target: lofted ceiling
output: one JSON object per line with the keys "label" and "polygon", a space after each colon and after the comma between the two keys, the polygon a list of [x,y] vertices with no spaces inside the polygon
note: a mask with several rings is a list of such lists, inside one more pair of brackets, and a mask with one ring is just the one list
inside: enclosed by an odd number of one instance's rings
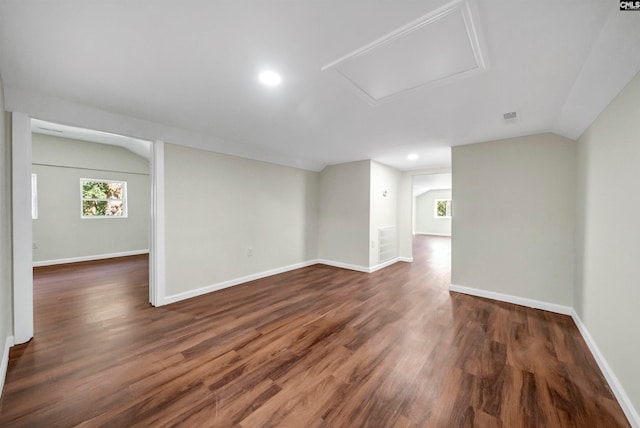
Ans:
{"label": "lofted ceiling", "polygon": [[49,135],[53,136],[116,146],[124,148],[139,156],[149,160],[151,156],[151,142],[120,135],[95,130],[80,128],[54,123],[44,121],[37,119],[31,119],[31,131],[35,133]]}
{"label": "lofted ceiling", "polygon": [[452,173],[436,173],[434,174],[417,175],[413,176],[412,188],[414,198],[426,192],[433,190],[437,190],[452,189]]}
{"label": "lofted ceiling", "polygon": [[[640,13],[618,11],[618,2],[597,0],[480,1],[454,2],[431,0],[272,0],[95,1],[81,0],[3,0],[0,4],[0,71],[5,89],[6,109],[22,111],[41,119],[192,146],[320,171],[326,165],[370,158],[403,170],[449,167],[451,146],[550,131],[575,140],[640,68]],[[446,49],[467,49],[460,20],[441,26],[444,32],[414,32],[415,38],[382,46],[383,58],[361,56],[373,42],[389,39],[407,26],[450,6],[468,8],[481,59],[453,55]],[[363,80],[385,102],[369,102],[345,75]],[[440,59],[445,62],[441,74],[427,70],[433,82],[415,81],[420,67]],[[280,72],[283,81],[278,87],[264,87],[257,75],[266,68]],[[517,120],[503,121],[503,113],[517,111]],[[420,155],[415,161],[406,159],[411,152]],[[352,53],[351,62],[338,62]],[[458,69],[477,72],[456,74]]]}

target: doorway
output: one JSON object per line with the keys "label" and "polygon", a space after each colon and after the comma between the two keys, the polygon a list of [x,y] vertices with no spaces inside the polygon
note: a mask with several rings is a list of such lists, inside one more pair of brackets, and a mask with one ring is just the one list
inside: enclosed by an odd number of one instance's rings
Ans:
{"label": "doorway", "polygon": [[441,275],[450,275],[451,263],[451,248],[452,220],[454,205],[452,198],[452,173],[435,173],[434,174],[414,175],[412,185],[412,220],[413,246],[416,253],[428,254],[428,260],[434,268],[439,266]]}
{"label": "doorway", "polygon": [[151,142],[147,141],[32,119],[32,247],[34,267],[48,266],[144,254],[148,254],[149,250],[151,192],[149,162]]}
{"label": "doorway", "polygon": [[[13,224],[14,240],[13,254],[14,272],[14,339],[16,344],[27,342],[33,335],[33,261],[42,263],[91,260],[108,256],[128,255],[126,251],[105,252],[105,248],[122,248],[113,240],[108,240],[109,246],[89,248],[81,243],[70,244],[76,256],[64,257],[65,249],[54,249],[50,235],[42,240],[42,229],[34,230],[33,222],[42,219],[43,209],[56,209],[39,205],[38,220],[32,220],[32,183],[39,180],[32,177],[32,170],[49,174],[55,170],[58,175],[66,176],[68,186],[73,181],[73,190],[65,189],[70,194],[77,193],[77,198],[73,204],[79,221],[84,221],[85,236],[90,229],[104,229],[104,226],[92,227],[91,223],[103,225],[128,219],[127,206],[131,206],[131,201],[117,200],[119,196],[124,196],[123,189],[130,190],[127,182],[112,175],[124,172],[104,167],[84,168],[81,173],[90,177],[77,177],[76,165],[64,165],[74,162],[55,150],[51,154],[54,161],[42,162],[41,141],[36,141],[36,151],[31,131],[39,128],[37,140],[43,135],[55,138],[56,134],[67,134],[66,145],[74,146],[72,140],[81,140],[98,147],[102,145],[104,153],[109,152],[108,147],[119,146],[146,158],[147,166],[147,185],[141,187],[136,183],[137,209],[145,210],[146,225],[142,234],[146,236],[146,248],[133,249],[133,253],[149,252],[149,302],[156,307],[163,304],[164,293],[162,268],[164,255],[163,241],[163,210],[164,144],[159,141],[152,142],[114,134],[40,121],[14,111],[12,115]],[[111,190],[111,197],[102,199],[99,191],[82,196],[83,184],[87,189],[93,186],[98,190]],[[102,217],[109,202],[111,215],[119,215],[119,219]],[[38,195],[40,201],[51,197],[42,186]],[[36,253],[42,250],[41,244],[45,244],[48,252]],[[51,192],[52,186],[45,186],[47,192]],[[69,247],[67,242],[59,247]],[[139,179],[144,175],[137,171]],[[89,146],[82,147],[85,153]],[[128,176],[135,177],[135,171]],[[94,219],[88,218],[95,213]]]}
{"label": "doorway", "polygon": [[412,231],[413,235],[451,236],[451,228],[453,210],[452,191],[452,173],[439,173],[433,174],[417,175],[413,176],[412,189],[413,208],[412,219]]}

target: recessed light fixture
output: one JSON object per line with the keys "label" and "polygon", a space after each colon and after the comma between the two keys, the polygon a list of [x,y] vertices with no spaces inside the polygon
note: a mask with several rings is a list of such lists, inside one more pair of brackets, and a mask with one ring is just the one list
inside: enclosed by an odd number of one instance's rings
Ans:
{"label": "recessed light fixture", "polygon": [[408,159],[414,161],[412,160],[417,160],[419,157],[419,155],[414,153],[408,155]]}
{"label": "recessed light fixture", "polygon": [[264,84],[268,86],[276,86],[280,84],[282,79],[281,80],[281,76],[277,73],[273,71],[265,71],[259,74],[259,80]]}

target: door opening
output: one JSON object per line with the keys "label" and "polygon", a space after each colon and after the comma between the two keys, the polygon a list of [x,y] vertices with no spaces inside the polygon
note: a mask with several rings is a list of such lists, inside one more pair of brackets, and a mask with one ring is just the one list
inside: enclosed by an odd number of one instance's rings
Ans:
{"label": "door opening", "polygon": [[[21,113],[12,113],[13,179],[14,287],[14,343],[23,343],[33,338],[33,266],[43,266],[149,253],[149,302],[156,307],[163,303],[163,287],[157,287],[162,280],[163,241],[163,143],[159,141],[152,142],[114,134],[63,125],[32,119]],[[38,215],[34,218],[34,205],[37,201]]]}

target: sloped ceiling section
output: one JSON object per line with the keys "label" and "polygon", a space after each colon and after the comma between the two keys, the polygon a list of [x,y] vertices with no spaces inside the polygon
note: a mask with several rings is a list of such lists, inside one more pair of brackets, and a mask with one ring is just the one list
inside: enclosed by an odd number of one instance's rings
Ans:
{"label": "sloped ceiling section", "polygon": [[[640,68],[640,13],[618,11],[617,3],[598,0],[543,0],[528,2],[493,0],[392,2],[385,0],[301,0],[293,2],[183,0],[88,2],[84,0],[39,1],[35,0],[9,0],[0,2],[0,70],[6,90],[6,109],[21,111],[40,119],[149,140],[160,140],[317,171],[327,165],[369,158],[402,169],[422,169],[449,166],[451,146],[550,131],[576,139]],[[327,71],[321,69],[343,56],[400,33],[440,11],[459,8],[455,12],[398,41],[400,49],[384,51],[394,43],[380,44],[380,57],[356,55]],[[258,81],[258,74],[268,68],[282,75],[281,85],[267,88]],[[343,77],[363,81],[372,102]],[[397,52],[418,51],[424,46],[425,56],[396,57]],[[449,42],[435,32],[439,24],[456,39]],[[502,114],[517,110],[519,120],[506,124]],[[474,30],[471,34],[463,11],[468,10]],[[419,155],[418,160],[408,161],[409,152]]]}
{"label": "sloped ceiling section", "polygon": [[31,124],[31,132],[78,140],[118,146],[126,149],[139,156],[149,160],[151,155],[151,142],[147,141],[115,134],[98,131],[79,128],[44,121],[37,119],[32,119]]}
{"label": "sloped ceiling section", "polygon": [[555,133],[574,139],[578,138],[600,113],[622,89],[640,70],[640,13],[630,13],[619,11],[610,14],[604,27],[595,41],[567,97],[557,121],[552,128]]}
{"label": "sloped ceiling section", "polygon": [[437,174],[417,175],[413,177],[413,196],[416,197],[426,192],[433,190],[452,189],[452,173],[441,173]]}

